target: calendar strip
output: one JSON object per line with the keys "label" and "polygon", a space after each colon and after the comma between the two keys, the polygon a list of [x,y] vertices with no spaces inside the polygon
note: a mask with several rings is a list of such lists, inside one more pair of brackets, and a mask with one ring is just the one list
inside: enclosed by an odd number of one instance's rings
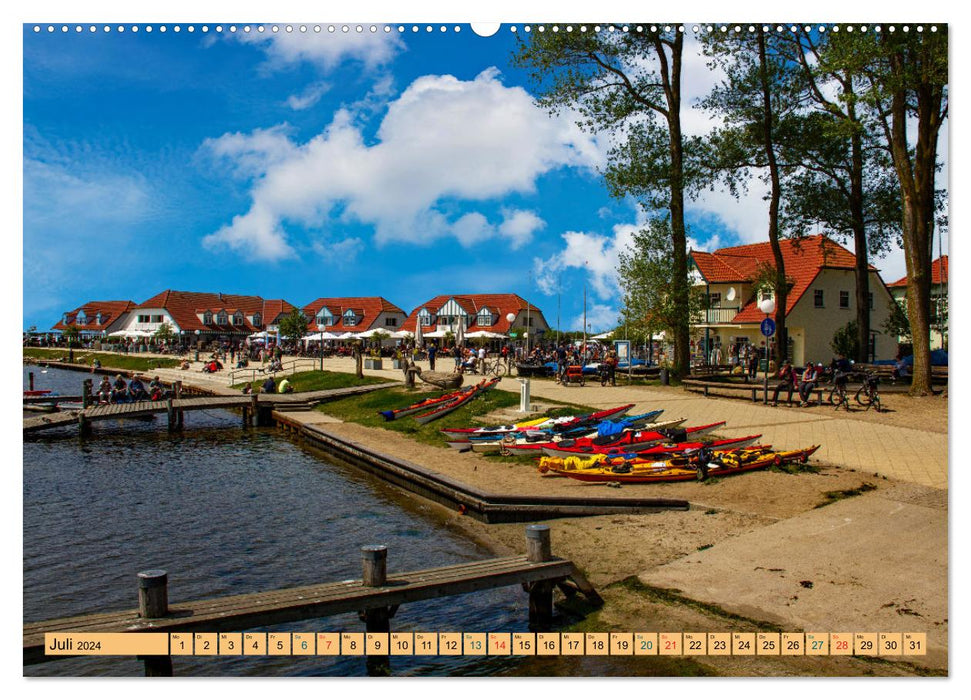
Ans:
{"label": "calendar strip", "polygon": [[588,632],[505,632],[483,633],[459,632],[316,632],[237,632],[205,633],[45,633],[45,654],[72,656],[458,656],[822,656],[846,655],[867,656],[920,656],[926,654],[926,633],[902,632]]}

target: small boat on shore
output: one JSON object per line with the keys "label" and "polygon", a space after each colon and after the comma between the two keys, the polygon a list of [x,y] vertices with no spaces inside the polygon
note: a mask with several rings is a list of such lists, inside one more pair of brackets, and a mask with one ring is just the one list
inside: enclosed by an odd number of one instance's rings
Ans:
{"label": "small boat on shore", "polygon": [[756,443],[763,435],[759,434],[737,438],[729,438],[705,442],[700,441],[659,443],[643,448],[632,447],[628,449],[621,447],[613,447],[604,452],[592,453],[581,449],[559,448],[543,448],[544,456],[551,458],[566,459],[570,457],[589,457],[602,455],[613,458],[620,457],[630,459],[647,457],[658,458],[676,455],[699,450],[706,447],[714,450],[746,448]]}
{"label": "small boat on shore", "polygon": [[377,412],[381,415],[388,421],[414,414],[429,411],[435,407],[440,406],[461,397],[468,389],[449,392],[437,397],[428,398],[412,404],[405,408],[382,411]]}
{"label": "small boat on shore", "polygon": [[429,412],[416,416],[414,420],[420,424],[426,424],[447,414],[466,404],[478,395],[487,391],[492,388],[500,381],[498,377],[488,380],[484,380],[478,384],[466,390],[458,397],[450,401],[443,404],[438,404]]}
{"label": "small boat on shore", "polygon": [[623,448],[627,451],[635,451],[639,447],[645,447],[664,442],[684,442],[689,435],[694,437],[705,434],[725,425],[725,420],[705,425],[682,428],[647,426],[642,430],[632,430],[616,435],[588,437],[522,445],[512,445],[507,448],[513,451],[520,450],[556,451],[563,448],[592,454],[605,453],[614,448]]}
{"label": "small boat on shore", "polygon": [[627,404],[616,407],[579,416],[570,416],[558,418],[550,418],[546,417],[504,426],[494,426],[478,428],[443,428],[442,432],[451,437],[460,439],[474,435],[485,436],[492,434],[502,435],[519,430],[524,427],[528,429],[549,429],[552,433],[578,426],[587,422],[597,423],[606,420],[616,419],[625,415],[633,408],[634,404]]}

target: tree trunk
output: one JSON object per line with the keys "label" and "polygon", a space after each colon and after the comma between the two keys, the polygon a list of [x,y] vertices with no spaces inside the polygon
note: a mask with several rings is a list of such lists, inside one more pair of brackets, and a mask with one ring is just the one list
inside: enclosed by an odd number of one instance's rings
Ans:
{"label": "tree trunk", "polygon": [[757,33],[759,61],[759,71],[762,93],[763,119],[763,143],[769,168],[771,186],[769,216],[769,238],[775,264],[775,294],[776,308],[775,312],[776,338],[775,358],[778,366],[782,366],[786,359],[788,352],[786,326],[787,286],[784,261],[779,240],[779,208],[781,196],[781,187],[778,162],[776,158],[773,135],[773,120],[764,33]]}
{"label": "tree trunk", "polygon": [[[866,227],[864,213],[863,172],[863,157],[862,136],[857,130],[851,138],[850,207],[855,249],[856,314],[858,347],[855,362],[869,362],[868,353],[870,334],[869,269]],[[851,110],[850,119],[855,122],[855,115]]]}
{"label": "tree trunk", "polygon": [[681,94],[681,70],[683,46],[683,34],[677,31],[672,46],[672,59],[669,72],[663,46],[659,35],[655,35],[654,44],[659,60],[666,95],[670,161],[670,195],[669,202],[673,248],[674,286],[673,293],[676,305],[677,324],[674,329],[674,371],[677,376],[686,376],[690,371],[690,333],[689,304],[690,286],[688,282],[687,241],[684,217],[684,185],[683,140],[680,116]]}
{"label": "tree trunk", "polygon": [[355,361],[355,373],[358,378],[364,378],[363,369],[363,353],[361,347],[355,343],[353,350],[353,354]]}

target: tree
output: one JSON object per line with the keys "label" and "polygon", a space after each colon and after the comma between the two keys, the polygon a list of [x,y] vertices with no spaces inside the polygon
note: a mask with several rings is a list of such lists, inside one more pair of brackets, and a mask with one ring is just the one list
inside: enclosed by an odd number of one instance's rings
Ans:
{"label": "tree", "polygon": [[856,327],[858,335],[856,361],[866,362],[870,335],[869,276],[869,257],[887,248],[890,241],[900,233],[900,199],[888,153],[879,147],[869,110],[858,94],[863,77],[846,66],[832,66],[826,59],[833,33],[808,32],[801,27],[795,32],[783,32],[779,50],[801,68],[797,75],[804,102],[810,110],[792,132],[793,140],[781,144],[790,161],[799,161],[800,165],[787,180],[788,195],[783,214],[787,225],[802,235],[814,224],[821,224],[838,238],[853,238],[855,253]]}
{"label": "tree", "polygon": [[798,95],[793,86],[793,66],[778,50],[776,34],[758,30],[751,32],[708,32],[703,37],[704,51],[726,73],[726,81],[714,88],[702,103],[705,108],[724,120],[724,126],[715,130],[708,139],[709,162],[714,172],[728,185],[731,192],[737,196],[740,188],[744,188],[752,171],[758,171],[769,184],[768,236],[774,260],[775,282],[776,361],[781,365],[788,352],[786,321],[788,288],[781,246],[780,206],[783,194],[782,181],[786,164],[780,160],[781,144],[797,123]]}
{"label": "tree", "polygon": [[700,170],[688,162],[681,125],[681,80],[683,45],[683,26],[661,31],[535,32],[521,42],[512,62],[531,71],[530,75],[539,92],[538,103],[554,113],[570,109],[579,112],[581,128],[614,136],[605,178],[612,196],[634,196],[650,214],[667,211],[670,222],[672,278],[671,295],[676,311],[671,328],[675,347],[675,373],[687,373],[690,360],[689,336],[687,242],[684,218],[685,195],[694,192]]}
{"label": "tree", "polygon": [[78,344],[80,336],[80,330],[75,324],[71,324],[66,326],[63,334],[69,350],[69,362],[74,362],[74,349]]}
{"label": "tree", "polygon": [[849,321],[846,325],[838,329],[834,334],[830,346],[834,353],[848,358],[857,356],[859,352],[858,344],[859,340],[856,325],[856,321]]}
{"label": "tree", "polygon": [[307,318],[300,309],[295,308],[280,319],[278,324],[280,335],[289,339],[294,342],[299,342],[307,333],[309,322]]}
{"label": "tree", "polygon": [[618,271],[621,287],[626,290],[624,307],[621,311],[620,323],[626,325],[630,334],[636,338],[649,338],[662,331],[669,335],[674,332],[681,320],[682,311],[686,309],[690,317],[700,312],[703,306],[701,296],[696,290],[690,290],[687,298],[682,304],[676,299],[675,284],[674,254],[669,222],[665,219],[654,219],[649,222],[648,227],[635,233],[630,246],[620,253]]}
{"label": "tree", "polygon": [[154,334],[154,336],[160,343],[168,343],[174,335],[173,327],[167,322],[163,322],[157,329]]}
{"label": "tree", "polygon": [[[930,326],[931,312],[931,267],[933,235],[939,200],[936,185],[938,138],[941,127],[948,115],[948,38],[946,25],[924,26],[924,31],[916,31],[917,27],[882,27],[880,32],[841,33],[837,39],[831,39],[826,58],[829,65],[842,68],[863,76],[865,84],[860,96],[871,106],[885,146],[891,157],[902,204],[902,236],[907,272],[907,312],[912,333],[914,363],[911,395],[925,395],[931,391]],[[911,128],[916,135],[914,144],[907,136]]]}
{"label": "tree", "polygon": [[889,306],[890,312],[883,325],[883,330],[889,335],[901,339],[905,342],[911,342],[911,330],[908,315],[901,305],[893,301]]}

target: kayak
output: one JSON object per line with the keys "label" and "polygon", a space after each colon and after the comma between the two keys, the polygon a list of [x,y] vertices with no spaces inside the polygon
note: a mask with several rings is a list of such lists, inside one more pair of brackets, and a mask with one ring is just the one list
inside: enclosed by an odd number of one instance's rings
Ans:
{"label": "kayak", "polygon": [[28,397],[45,396],[51,394],[53,390],[47,389],[41,390],[23,390],[23,397]]}
{"label": "kayak", "polygon": [[436,406],[439,406],[461,397],[469,389],[467,388],[447,393],[438,397],[428,398],[401,409],[396,409],[377,412],[381,415],[388,421],[390,421],[416,413],[430,410]]}
{"label": "kayak", "polygon": [[612,448],[631,447],[630,451],[636,451],[637,447],[646,447],[663,442],[684,442],[688,435],[696,436],[707,433],[725,425],[725,420],[710,424],[685,428],[657,428],[649,430],[628,431],[616,436],[588,437],[553,442],[509,446],[513,450],[556,450],[564,448],[593,454],[606,452]]}
{"label": "kayak", "polygon": [[466,404],[478,395],[492,388],[499,382],[499,378],[492,378],[494,379],[485,380],[474,386],[469,388],[463,395],[444,404],[436,405],[430,412],[419,415],[414,418],[419,424],[426,424],[447,414]]}
{"label": "kayak", "polygon": [[[467,439],[446,441],[447,446],[462,452],[472,450],[478,453],[500,453],[509,448],[540,449],[545,445],[573,444],[575,439],[561,439],[544,431],[523,431],[513,434],[508,434],[500,438],[482,439]],[[654,431],[675,429],[686,420],[682,418],[653,424],[644,427]],[[587,432],[595,431],[596,427],[590,427]]]}
{"label": "kayak", "polygon": [[717,450],[730,448],[735,449],[749,447],[762,437],[760,434],[737,438],[729,438],[706,442],[697,441],[691,442],[665,443],[655,444],[645,448],[637,448],[625,449],[621,447],[615,447],[601,453],[593,453],[567,448],[556,449],[544,448],[544,455],[550,458],[566,459],[570,457],[589,457],[600,455],[630,459],[648,456],[655,456],[674,455],[697,450],[706,447]]}
{"label": "kayak", "polygon": [[557,418],[544,417],[510,425],[475,428],[445,428],[441,431],[458,439],[472,435],[487,435],[491,433],[504,434],[526,428],[555,430],[559,426],[569,427],[578,425],[582,421],[591,420],[596,422],[618,418],[627,414],[634,404],[628,404],[617,407],[580,416],[569,416]]}
{"label": "kayak", "polygon": [[[547,461],[546,470],[580,481],[598,483],[647,483],[698,480],[705,480],[709,475],[724,476],[800,461],[805,462],[820,446],[816,445],[805,449],[786,451],[773,451],[768,448],[716,452],[705,456],[700,461],[697,455],[683,456],[661,461],[645,460],[641,463],[600,455],[584,458],[573,457],[566,459],[561,467]],[[553,459],[544,457],[540,462],[543,469],[543,461]]]}
{"label": "kayak", "polygon": [[601,434],[618,434],[627,429],[632,429],[652,422],[663,413],[663,409],[628,417],[618,421],[604,420],[594,424],[582,424],[577,427],[558,433],[542,428],[529,428],[498,435],[480,434],[468,434],[469,441],[495,441],[501,439],[517,439],[528,436],[530,437],[546,435],[547,441],[555,438],[564,439],[570,437],[582,437],[594,432]]}

